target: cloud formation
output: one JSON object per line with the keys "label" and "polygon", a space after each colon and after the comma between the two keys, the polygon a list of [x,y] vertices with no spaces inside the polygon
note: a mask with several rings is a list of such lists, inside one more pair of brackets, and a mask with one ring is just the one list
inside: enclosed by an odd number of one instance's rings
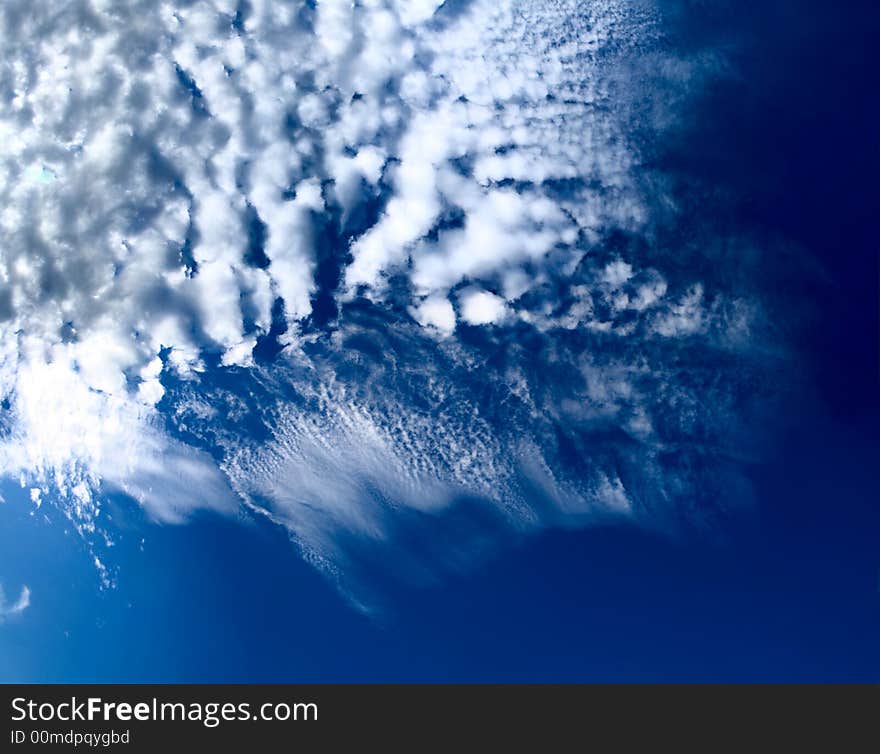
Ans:
{"label": "cloud formation", "polygon": [[6,618],[20,614],[29,607],[31,593],[29,588],[26,584],[22,589],[18,598],[14,603],[7,603],[2,586],[0,586],[0,623],[2,623]]}
{"label": "cloud formation", "polygon": [[[669,453],[714,453],[726,443],[716,430],[732,416],[733,391],[719,391],[711,411],[700,411],[715,386],[700,374],[681,385],[674,364],[696,350],[734,360],[757,309],[708,279],[685,279],[667,257],[617,240],[650,237],[654,200],[645,195],[637,146],[627,137],[620,65],[655,48],[659,33],[655,11],[641,2],[376,0],[139,2],[10,0],[0,8],[0,98],[0,398],[0,473],[18,478],[38,503],[51,492],[86,536],[100,526],[101,494],[116,489],[136,499],[158,521],[181,521],[196,507],[233,512],[241,501],[280,522],[324,566],[342,556],[341,531],[382,541],[396,512],[446,510],[465,495],[477,496],[518,526],[579,519],[588,511],[633,515],[673,509],[704,479]],[[491,387],[475,390],[472,376],[481,369]]]}

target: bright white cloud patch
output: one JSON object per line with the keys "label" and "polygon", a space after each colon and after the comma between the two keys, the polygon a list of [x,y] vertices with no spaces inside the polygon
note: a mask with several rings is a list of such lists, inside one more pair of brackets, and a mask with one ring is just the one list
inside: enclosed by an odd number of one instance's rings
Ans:
{"label": "bright white cloud patch", "polygon": [[[610,105],[608,70],[615,56],[610,50],[646,42],[651,35],[650,17],[640,15],[627,3],[497,3],[483,0],[469,4],[464,18],[435,34],[417,30],[412,40],[429,64],[404,76],[400,93],[408,120],[400,141],[399,162],[388,175],[395,192],[378,222],[353,244],[354,261],[346,274],[347,284],[382,288],[383,273],[411,259],[413,283],[423,295],[443,291],[470,277],[496,278],[520,262],[541,262],[557,245],[568,246],[572,264],[582,252],[571,247],[581,233],[596,237],[606,225],[637,226],[644,214],[627,172],[633,158],[621,141]],[[554,194],[554,182],[578,181],[564,198]],[[461,227],[446,227],[443,218],[451,213],[464,218]]]}
{"label": "bright white cloud patch", "polygon": [[413,317],[424,327],[434,328],[440,332],[447,335],[454,331],[456,324],[456,315],[451,303],[446,297],[434,296],[423,301],[413,310]]}
{"label": "bright white cloud patch", "polygon": [[505,317],[507,310],[504,300],[500,297],[490,292],[473,289],[469,289],[461,293],[460,300],[462,318],[471,325],[484,325],[498,323]]}

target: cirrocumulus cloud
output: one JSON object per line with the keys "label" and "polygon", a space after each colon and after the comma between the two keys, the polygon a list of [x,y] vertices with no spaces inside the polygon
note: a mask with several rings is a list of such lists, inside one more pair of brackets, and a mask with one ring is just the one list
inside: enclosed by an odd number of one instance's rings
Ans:
{"label": "cirrocumulus cloud", "polygon": [[640,2],[375,0],[138,2],[9,0],[0,8],[0,96],[0,329],[0,472],[32,488],[35,504],[51,495],[86,537],[101,527],[101,496],[113,490],[129,494],[159,521],[181,521],[196,507],[232,511],[244,505],[286,526],[312,561],[340,574],[369,548],[393,547],[401,527],[435,529],[433,551],[442,561],[481,547],[485,522],[461,513],[473,501],[502,527],[520,530],[607,515],[670,520],[682,512],[700,519],[693,490],[740,489],[729,461],[736,441],[739,382],[747,358],[742,345],[759,306],[708,275],[690,279],[651,243],[657,197],[646,190],[638,146],[628,134],[624,67],[635,58],[660,54],[657,11]]}

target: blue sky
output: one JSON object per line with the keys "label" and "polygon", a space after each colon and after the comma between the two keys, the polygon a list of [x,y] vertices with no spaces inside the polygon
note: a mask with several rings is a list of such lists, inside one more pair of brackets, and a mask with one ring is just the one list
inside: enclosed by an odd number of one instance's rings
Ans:
{"label": "blue sky", "polygon": [[[398,539],[386,550],[350,543],[322,518],[266,504],[277,523],[237,512],[226,491],[210,502],[225,513],[186,510],[191,489],[222,489],[217,470],[202,473],[204,456],[174,451],[193,474],[159,488],[182,500],[151,500],[154,467],[127,481],[146,509],[117,494],[105,500],[100,521],[112,520],[113,547],[97,547],[115,582],[104,589],[89,545],[48,498],[38,511],[11,477],[0,487],[0,578],[8,608],[27,584],[31,604],[0,620],[0,680],[27,681],[877,681],[880,674],[880,510],[876,504],[880,487],[880,366],[878,320],[876,74],[867,63],[880,23],[869,4],[777,1],[747,10],[728,2],[711,7],[682,1],[662,3],[665,43],[678,60],[711,60],[723,48],[729,68],[688,89],[669,121],[670,89],[679,69],[643,60],[614,74],[640,79],[644,97],[628,104],[648,179],[663,178],[664,194],[676,208],[673,234],[658,220],[653,239],[690,238],[680,249],[643,252],[661,266],[672,290],[677,276],[752,294],[763,303],[762,335],[743,361],[714,366],[708,350],[673,352],[716,370],[718,387],[703,392],[684,368],[678,385],[658,376],[676,362],[665,355],[654,363],[657,395],[679,386],[707,418],[707,433],[729,420],[731,439],[690,455],[692,435],[684,435],[669,467],[687,471],[658,481],[685,487],[684,502],[655,520],[607,520],[581,529],[582,519],[557,513],[520,537],[477,508],[447,517],[417,508],[389,529]],[[390,298],[390,308],[412,312],[420,326],[442,330],[452,322],[464,347],[487,348],[487,370],[505,364],[501,349],[479,327],[485,318],[509,316],[501,283],[488,299],[468,284],[444,297],[433,289],[418,305]],[[344,502],[340,516],[363,512],[369,526],[374,505],[344,461],[361,462],[357,441],[339,450],[336,466],[312,449],[312,467],[292,478],[318,492],[330,484]],[[311,554],[359,566],[356,576],[376,601],[372,615],[354,608],[324,572],[304,561],[291,536],[311,547]],[[421,387],[408,372],[361,376],[359,360],[331,362],[347,379],[412,397]],[[344,263],[322,260],[314,327],[333,319]],[[236,480],[256,498],[273,493],[262,473],[273,453],[246,454]],[[433,532],[442,532],[443,566],[420,579],[403,572]],[[732,493],[702,521],[690,515],[730,481],[754,494],[740,506]],[[218,376],[223,396],[256,401],[264,382]],[[684,295],[652,322],[662,330],[690,322]],[[347,341],[351,353],[398,355],[392,335],[385,342]],[[618,462],[638,466],[643,456],[599,451],[597,466],[606,477]],[[496,408],[489,381],[462,389],[463,402],[478,393],[477,408]],[[652,397],[626,415],[633,422],[642,408],[674,424],[688,413],[666,413]],[[577,466],[577,445],[564,445],[549,461],[565,471]],[[486,439],[480,425],[465,425],[456,453]],[[141,383],[159,401],[158,364],[149,361]],[[228,339],[226,355],[242,357],[236,337],[250,338],[246,323]],[[499,218],[476,199],[463,210],[476,219]],[[317,196],[310,183],[297,195],[305,218]],[[528,367],[552,387],[558,373],[538,361]],[[543,204],[554,232],[564,238],[565,221]],[[366,227],[385,240],[397,232],[367,218]],[[621,269],[612,262],[591,282],[602,286]],[[177,409],[176,382],[166,379],[168,408]],[[644,343],[619,348],[634,364]],[[508,439],[498,408],[496,445]],[[375,156],[366,151],[358,171],[374,169]],[[737,259],[743,237],[752,242],[750,255]],[[254,432],[266,430],[244,419],[234,427]],[[372,268],[365,262],[346,274],[366,276]],[[362,261],[378,248],[362,239]],[[316,117],[320,102],[312,102],[301,117]],[[440,278],[461,272],[429,266]],[[187,441],[187,426],[176,426],[177,438]],[[216,339],[230,333],[218,319]],[[458,559],[455,544],[474,550]],[[701,242],[717,242],[701,257]],[[205,453],[227,449],[218,440]]]}
{"label": "blue sky", "polygon": [[29,583],[35,596],[27,612],[4,624],[0,672],[5,680],[36,681],[665,681],[876,681],[880,660],[876,640],[878,605],[876,546],[878,515],[871,493],[877,480],[862,433],[828,423],[796,434],[759,482],[759,511],[718,542],[673,542],[632,528],[558,532],[531,539],[476,569],[451,576],[434,588],[391,588],[385,614],[370,618],[351,608],[322,576],[303,563],[284,536],[274,528],[239,524],[208,516],[187,527],[157,527],[138,523],[135,511],[117,557],[121,571],[117,588],[100,592],[89,556],[76,536],[61,533],[65,527],[22,520],[26,506],[11,500],[0,509],[3,552],[11,555],[7,584]]}

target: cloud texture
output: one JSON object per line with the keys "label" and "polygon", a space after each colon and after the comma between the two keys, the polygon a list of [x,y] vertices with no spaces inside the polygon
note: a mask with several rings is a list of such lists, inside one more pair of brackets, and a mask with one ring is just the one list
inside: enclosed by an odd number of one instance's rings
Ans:
{"label": "cloud texture", "polygon": [[741,357],[758,305],[716,285],[709,274],[688,280],[650,243],[657,195],[646,191],[638,146],[628,136],[622,66],[657,49],[657,11],[639,2],[371,0],[142,2],[9,0],[0,10],[4,57],[0,65],[0,390],[3,400],[0,470],[34,489],[35,503],[51,492],[86,535],[99,524],[101,494],[113,488],[131,495],[159,520],[180,521],[195,507],[232,511],[243,501],[287,527],[311,558],[332,572],[346,561],[346,537],[391,540],[401,511],[431,516],[472,495],[516,527],[580,520],[590,512],[629,515],[676,511],[704,480],[691,455],[723,455],[722,424],[735,421],[737,394],[698,370],[683,381],[676,365],[696,354],[722,354],[721,371]]}

